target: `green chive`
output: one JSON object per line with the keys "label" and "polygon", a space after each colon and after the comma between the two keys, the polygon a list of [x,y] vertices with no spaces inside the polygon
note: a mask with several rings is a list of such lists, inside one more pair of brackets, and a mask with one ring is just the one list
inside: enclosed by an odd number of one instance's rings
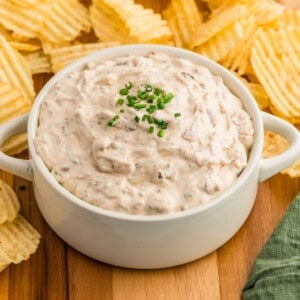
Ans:
{"label": "green chive", "polygon": [[172,93],[168,93],[164,98],[164,103],[168,103],[174,98],[174,94]]}
{"label": "green chive", "polygon": [[146,115],[146,118],[149,124],[155,123],[154,122],[153,118],[149,115]]}
{"label": "green chive", "polygon": [[164,100],[161,98],[159,98],[157,104],[157,108],[160,109],[164,109],[165,107]]}
{"label": "green chive", "polygon": [[148,133],[152,134],[154,131],[154,127],[152,126],[151,125],[148,129]]}
{"label": "green chive", "polygon": [[164,121],[162,121],[160,127],[162,129],[167,129],[168,125],[168,123]]}
{"label": "green chive", "polygon": [[147,112],[151,114],[155,112],[156,110],[156,106],[154,105],[150,105],[146,110]]}
{"label": "green chive", "polygon": [[125,84],[125,88],[129,90],[130,89],[131,89],[133,85],[132,82],[129,81],[129,82]]}
{"label": "green chive", "polygon": [[136,115],[134,119],[137,124],[140,120],[140,117],[139,117]]}
{"label": "green chive", "polygon": [[148,98],[148,93],[145,91],[143,91],[139,90],[138,93],[138,98],[144,100]]}
{"label": "green chive", "polygon": [[159,88],[154,88],[154,93],[157,97],[158,96],[161,94],[161,89]]}
{"label": "green chive", "polygon": [[127,95],[129,92],[127,88],[124,88],[120,90],[119,93],[121,95]]}
{"label": "green chive", "polygon": [[163,130],[159,130],[157,134],[158,137],[163,137],[165,132]]}
{"label": "green chive", "polygon": [[141,103],[136,103],[132,106],[137,110],[139,110],[144,108],[147,107],[147,104]]}
{"label": "green chive", "polygon": [[128,99],[129,96],[127,96],[128,102],[127,105],[127,106],[132,107],[133,107],[136,102],[136,98],[135,100],[134,98],[130,96],[130,99],[129,97]]}
{"label": "green chive", "polygon": [[124,113],[125,110],[124,109],[120,109],[120,113]]}
{"label": "green chive", "polygon": [[174,114],[175,118],[182,116],[181,115],[181,113],[177,112],[179,113],[176,113]]}
{"label": "green chive", "polygon": [[111,119],[107,122],[107,126],[112,127],[114,125],[114,121]]}
{"label": "green chive", "polygon": [[131,101],[132,100],[137,100],[137,97],[131,95],[127,95],[127,100]]}
{"label": "green chive", "polygon": [[120,98],[119,100],[118,98],[117,104],[122,105],[124,104],[124,99]]}
{"label": "green chive", "polygon": [[162,121],[156,118],[153,118],[154,123],[159,126],[161,126],[162,122]]}
{"label": "green chive", "polygon": [[145,121],[147,119],[147,115],[143,115],[142,120],[143,121]]}
{"label": "green chive", "polygon": [[111,127],[114,126],[115,122],[119,119],[119,115],[115,115],[114,117],[107,122],[107,126]]}
{"label": "green chive", "polygon": [[150,84],[146,84],[145,86],[145,90],[148,92],[151,92],[153,88],[152,87]]}

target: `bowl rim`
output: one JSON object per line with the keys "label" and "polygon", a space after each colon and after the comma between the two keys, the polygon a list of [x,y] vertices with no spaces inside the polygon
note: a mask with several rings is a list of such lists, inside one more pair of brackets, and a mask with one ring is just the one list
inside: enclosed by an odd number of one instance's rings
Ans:
{"label": "bowl rim", "polygon": [[[248,180],[260,160],[263,146],[263,123],[260,111],[256,102],[251,94],[241,81],[228,70],[219,64],[206,57],[194,52],[184,49],[169,46],[153,44],[133,44],[129,45],[123,45],[106,48],[88,55],[72,63],[64,68],[56,74],[46,83],[38,94],[32,107],[29,116],[27,128],[28,136],[28,143],[30,158],[33,163],[33,170],[38,169],[40,175],[62,196],[77,206],[92,213],[114,219],[129,221],[146,222],[150,222],[165,221],[183,218],[201,213],[207,212],[216,207],[223,204],[225,199],[238,190],[245,181]],[[151,215],[133,215],[101,208],[84,201],[73,194],[59,184],[43,162],[40,156],[36,153],[33,141],[36,134],[40,106],[48,92],[54,84],[73,71],[83,69],[88,62],[106,59],[111,59],[123,56],[145,54],[153,51],[163,53],[175,57],[184,58],[203,65],[207,67],[213,74],[217,73],[224,81],[228,81],[227,86],[231,90],[233,86],[244,97],[240,97],[244,107],[244,101],[251,108],[253,114],[246,110],[252,119],[255,129],[254,134],[255,138],[249,156],[247,165],[235,182],[218,195],[206,203],[200,205],[183,211],[173,212],[167,214]]]}

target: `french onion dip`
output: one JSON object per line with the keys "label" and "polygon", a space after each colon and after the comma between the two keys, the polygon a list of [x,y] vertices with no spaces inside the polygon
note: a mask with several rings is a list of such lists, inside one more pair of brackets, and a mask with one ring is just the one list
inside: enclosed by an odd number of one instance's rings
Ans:
{"label": "french onion dip", "polygon": [[89,63],[83,70],[71,72],[51,89],[41,105],[37,135],[34,141],[37,152],[58,182],[66,189],[84,201],[104,209],[126,213],[147,215],[164,214],[188,209],[205,203],[223,191],[235,181],[247,164],[248,153],[253,141],[253,125],[249,116],[242,106],[241,102],[224,84],[221,78],[212,74],[207,68],[184,59],[171,57],[164,54],[152,52],[145,56],[128,56],[96,63]]}

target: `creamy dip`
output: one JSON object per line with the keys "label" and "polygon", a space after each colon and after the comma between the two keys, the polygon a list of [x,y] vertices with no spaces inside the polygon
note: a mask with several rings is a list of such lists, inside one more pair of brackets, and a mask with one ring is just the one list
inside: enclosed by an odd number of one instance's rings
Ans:
{"label": "creamy dip", "polygon": [[[247,164],[248,152],[253,142],[253,124],[238,98],[229,91],[220,77],[214,75],[205,67],[180,58],[173,58],[163,54],[152,52],[145,56],[130,56],[104,61],[100,63],[90,63],[81,71],[74,71],[57,83],[48,94],[41,105],[37,135],[34,141],[37,152],[53,175],[62,186],[81,199],[96,206],[106,209],[131,214],[162,214],[185,210],[205,203],[223,191],[234,182]],[[144,112],[123,105],[125,112],[121,114],[114,126],[108,127],[107,123],[120,109],[116,103],[120,96],[119,92],[130,81],[133,85],[130,92],[135,93],[144,86],[148,84],[174,94],[172,101],[163,109],[154,111],[153,115],[168,122],[164,137],[158,137],[156,133],[148,133],[149,124],[145,122],[137,123],[134,119],[137,114],[141,119]],[[180,117],[173,117],[179,111]]]}

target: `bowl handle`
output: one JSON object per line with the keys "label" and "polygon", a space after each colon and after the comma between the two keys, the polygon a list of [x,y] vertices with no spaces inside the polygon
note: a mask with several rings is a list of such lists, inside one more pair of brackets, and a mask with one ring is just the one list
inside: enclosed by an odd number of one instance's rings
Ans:
{"label": "bowl handle", "polygon": [[261,162],[259,181],[261,182],[269,178],[275,174],[286,168],[296,161],[300,156],[300,135],[297,129],[293,126],[279,118],[267,113],[262,112],[263,123],[264,125],[264,129],[274,132],[280,135],[286,139],[290,143],[290,147],[282,153],[274,157],[266,159],[262,159]]}
{"label": "bowl handle", "polygon": [[[33,177],[33,174],[31,165],[30,160],[26,160],[14,158],[7,155],[0,151],[0,168],[15,175],[19,176],[23,178],[31,181]],[[28,114],[21,116],[10,121],[0,126],[0,146],[9,138],[17,134],[22,133],[26,131],[28,118]]]}

